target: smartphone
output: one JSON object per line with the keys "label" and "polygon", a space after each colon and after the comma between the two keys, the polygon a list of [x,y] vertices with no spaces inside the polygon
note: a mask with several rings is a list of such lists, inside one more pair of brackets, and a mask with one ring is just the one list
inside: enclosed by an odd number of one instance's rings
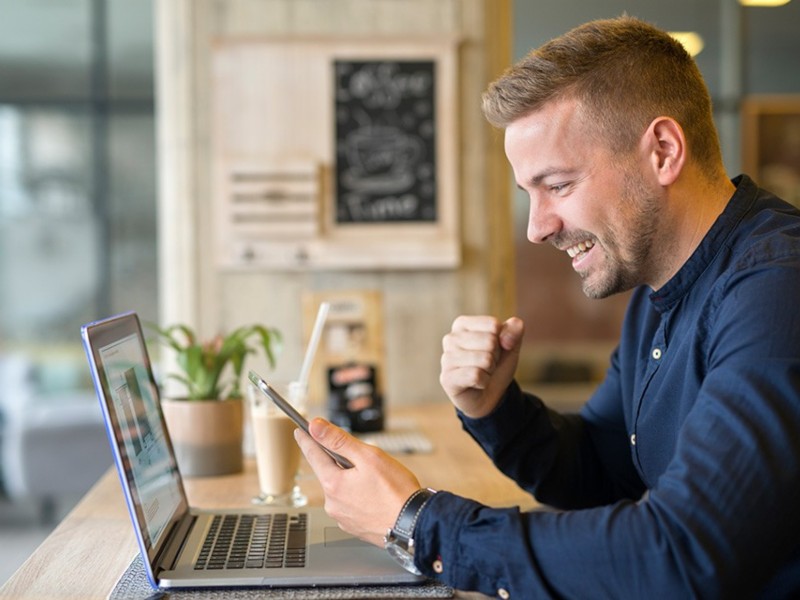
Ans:
{"label": "smartphone", "polygon": [[[307,419],[301,414],[284,398],[260,376],[251,370],[248,375],[251,382],[269,398],[279,408],[302,429],[309,434],[309,425]],[[355,467],[348,459],[330,450],[317,442],[317,443],[341,468],[346,469]]]}

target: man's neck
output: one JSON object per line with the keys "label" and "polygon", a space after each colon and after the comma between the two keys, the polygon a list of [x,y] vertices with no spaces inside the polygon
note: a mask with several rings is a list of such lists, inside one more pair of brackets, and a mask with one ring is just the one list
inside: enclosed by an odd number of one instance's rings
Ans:
{"label": "man's neck", "polygon": [[727,177],[720,177],[713,181],[696,175],[676,182],[668,191],[667,209],[672,217],[666,220],[667,226],[662,233],[663,244],[660,255],[664,260],[658,281],[650,285],[655,291],[668,282],[690,258],[724,210],[735,191],[735,187]]}

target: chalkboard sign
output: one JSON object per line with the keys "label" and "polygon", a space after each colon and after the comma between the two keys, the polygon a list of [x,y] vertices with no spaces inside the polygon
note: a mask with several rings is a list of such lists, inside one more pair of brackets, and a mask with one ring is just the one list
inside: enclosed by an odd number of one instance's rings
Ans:
{"label": "chalkboard sign", "polygon": [[340,224],[402,222],[433,222],[437,220],[437,199],[435,61],[382,60],[335,60],[335,100],[336,186],[335,219]]}

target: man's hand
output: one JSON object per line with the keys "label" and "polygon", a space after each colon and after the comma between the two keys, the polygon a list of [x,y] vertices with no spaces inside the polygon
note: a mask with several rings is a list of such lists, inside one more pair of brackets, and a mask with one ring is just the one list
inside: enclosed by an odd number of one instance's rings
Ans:
{"label": "man's hand", "polygon": [[523,322],[515,316],[503,322],[489,316],[460,316],[454,321],[451,332],[443,338],[443,354],[441,360],[440,383],[454,405],[469,417],[478,418],[487,415],[494,409],[513,378],[518,362],[524,330]]}
{"label": "man's hand", "polygon": [[388,529],[393,526],[405,502],[413,492],[421,487],[416,477],[400,463],[380,449],[362,442],[322,418],[316,418],[311,421],[309,429],[312,437],[327,448],[349,459],[355,466],[351,469],[342,469],[301,429],[295,430],[295,437],[309,464],[321,483],[325,498],[324,509],[339,525],[343,530],[377,546],[383,546],[383,539]]}

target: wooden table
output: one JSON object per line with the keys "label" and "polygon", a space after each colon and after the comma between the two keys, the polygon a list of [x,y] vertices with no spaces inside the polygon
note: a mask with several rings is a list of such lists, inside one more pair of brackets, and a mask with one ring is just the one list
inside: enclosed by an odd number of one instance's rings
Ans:
{"label": "wooden table", "polygon": [[[0,598],[57,600],[62,598],[105,599],[137,553],[136,542],[115,469],[110,469],[0,590]],[[462,429],[452,407],[446,403],[392,409],[391,416],[412,421],[434,444],[433,453],[408,455],[398,457],[415,472],[423,485],[464,495],[493,506],[519,505],[524,509],[535,508],[536,502],[495,469],[476,444]],[[250,500],[257,492],[257,477],[254,462],[248,459],[243,473],[228,476],[184,480],[191,505],[204,508],[250,506]],[[313,505],[322,505],[322,496],[319,487],[306,467],[299,483]]]}

